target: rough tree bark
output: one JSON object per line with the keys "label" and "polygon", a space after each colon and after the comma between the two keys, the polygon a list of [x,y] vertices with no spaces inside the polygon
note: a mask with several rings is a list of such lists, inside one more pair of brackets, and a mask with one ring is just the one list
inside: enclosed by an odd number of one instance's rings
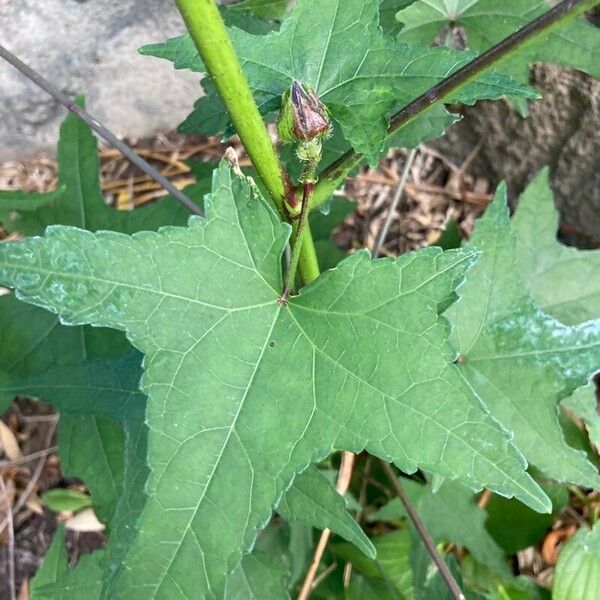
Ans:
{"label": "rough tree bark", "polygon": [[[580,72],[545,64],[533,66],[532,81],[543,94],[543,98],[530,104],[530,117],[524,120],[507,102],[480,102],[477,106],[464,108],[464,119],[433,145],[458,162],[463,161],[478,143],[482,145],[470,168],[471,172],[491,178],[494,184],[503,179],[507,180],[512,200],[516,197],[544,165],[550,165],[552,184],[562,218],[566,223],[579,229],[593,239],[600,240],[600,82]],[[572,242],[586,246],[585,236],[580,236]]]}

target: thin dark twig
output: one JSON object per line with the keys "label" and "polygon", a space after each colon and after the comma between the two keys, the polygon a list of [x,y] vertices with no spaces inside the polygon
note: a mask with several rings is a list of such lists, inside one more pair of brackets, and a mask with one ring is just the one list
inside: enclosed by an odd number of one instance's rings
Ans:
{"label": "thin dark twig", "polygon": [[0,44],[0,56],[24,75],[88,125],[111,145],[118,150],[131,162],[159,184],[178,201],[194,214],[201,215],[202,211],[193,201],[174,185],[156,169],[141,157],[84,109],[71,100],[45,78]]}
{"label": "thin dark twig", "polygon": [[432,558],[439,571],[442,578],[448,587],[455,600],[465,600],[465,597],[458,584],[437,550],[433,541],[411,502],[401,486],[397,477],[390,465],[384,461],[380,461],[384,470],[406,510],[425,547]]}

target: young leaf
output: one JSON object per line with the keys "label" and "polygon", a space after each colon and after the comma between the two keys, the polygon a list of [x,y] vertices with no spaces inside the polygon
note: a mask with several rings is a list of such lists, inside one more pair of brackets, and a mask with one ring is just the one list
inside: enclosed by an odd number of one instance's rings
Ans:
{"label": "young leaf", "polygon": [[552,596],[553,600],[586,600],[600,597],[600,522],[596,522],[593,529],[581,528],[561,549],[553,580]]}
{"label": "young leaf", "polygon": [[315,466],[310,465],[308,469],[296,477],[293,484],[283,497],[276,510],[288,522],[303,522],[321,529],[328,528],[357,546],[363,553],[371,558],[375,558],[375,549],[360,526],[347,510],[345,500],[331,485]]}
{"label": "young leaf", "polygon": [[549,182],[549,171],[546,167],[532,181],[520,197],[517,210],[512,220],[512,226],[516,234],[516,255],[519,271],[533,298],[544,310],[562,322],[568,325],[578,324],[587,320],[600,318],[600,250],[580,250],[563,245],[556,238],[559,220]]}
{"label": "young leaf", "polygon": [[[312,88],[327,106],[332,116],[340,125],[345,137],[355,150],[365,155],[370,164],[376,163],[383,148],[390,112],[414,99],[451,73],[472,59],[472,54],[440,48],[416,48],[396,42],[382,33],[378,25],[379,0],[332,0],[321,5],[316,12],[313,0],[299,0],[279,31],[259,38],[237,29],[230,31],[233,43],[262,114],[266,115],[279,108],[281,97],[294,80]],[[529,86],[518,84],[508,77],[491,73],[483,76],[457,93],[451,101],[470,103],[482,98],[497,99],[507,94],[528,97],[537,97]],[[206,96],[197,102],[194,113],[182,124],[181,130],[215,134],[227,129],[229,121],[212,84],[205,88]],[[204,67],[190,38],[186,36],[141,49],[142,53],[172,60],[177,68],[185,67],[202,72]]]}
{"label": "young leaf", "polygon": [[[503,576],[510,576],[501,548],[496,544],[485,527],[486,513],[474,503],[473,493],[456,482],[445,481],[434,494],[430,485],[421,485],[413,481],[402,479],[402,485],[430,534],[436,543],[451,542],[467,548],[475,559],[486,565],[496,573]],[[407,516],[399,499],[394,499],[370,517],[371,521],[396,519]],[[465,528],[465,522],[470,525]]]}
{"label": "young leaf", "polygon": [[583,420],[586,426],[590,440],[599,452],[600,450],[600,416],[598,413],[598,404],[596,386],[595,382],[590,382],[589,384],[578,389],[569,397],[563,400],[561,405]]}
{"label": "young leaf", "polygon": [[[482,53],[551,8],[546,0],[503,0],[500,5],[497,0],[460,0],[454,3],[443,0],[419,0],[397,14],[397,19],[404,25],[398,39],[417,44],[430,44],[445,27],[463,26],[465,30],[469,49]],[[530,66],[535,62],[549,62],[584,71],[593,76],[600,76],[600,65],[597,59],[600,48],[600,31],[582,17],[568,21],[558,29],[512,53],[497,66],[496,70],[507,74],[524,83],[528,82]]]}
{"label": "young leaf", "polygon": [[[268,203],[223,164],[215,174],[213,194],[206,199],[207,219],[191,218],[189,228],[164,228],[158,233],[144,232],[129,236],[112,232],[92,233],[68,227],[49,227],[46,236],[0,245],[0,284],[18,288],[18,297],[60,313],[65,323],[125,328],[132,343],[146,354],[141,388],[149,395],[147,412],[150,476],[147,487],[149,498],[138,522],[139,532],[110,593],[156,597],[173,592],[213,596],[222,593],[226,574],[234,568],[294,476],[335,449],[359,450],[363,448],[411,473],[419,466],[479,489],[483,485],[507,495],[515,495],[538,510],[549,510],[547,498],[523,469],[523,461],[506,434],[484,409],[451,361],[455,352],[447,342],[447,326],[437,315],[475,256],[469,249],[444,252],[433,247],[395,259],[371,261],[363,251],[346,259],[284,305],[279,300],[282,288],[281,257],[289,232]],[[203,567],[190,572],[190,561]]]}
{"label": "young leaf", "polygon": [[513,432],[516,444],[530,463],[555,479],[597,488],[600,484],[596,467],[588,462],[583,453],[566,446],[557,419],[557,403],[586,381],[600,363],[600,321],[592,321],[579,326],[566,326],[552,318],[535,305],[525,289],[516,270],[515,236],[511,229],[506,202],[506,188],[501,184],[492,203],[477,223],[468,247],[482,252],[481,259],[469,272],[466,283],[460,288],[460,299],[446,312],[453,325],[453,339],[460,352],[460,369],[491,412],[506,428]]}
{"label": "young leaf", "polygon": [[91,499],[89,495],[77,490],[60,488],[53,488],[43,493],[41,496],[42,501],[53,511],[57,512],[68,511],[74,512],[92,505]]}

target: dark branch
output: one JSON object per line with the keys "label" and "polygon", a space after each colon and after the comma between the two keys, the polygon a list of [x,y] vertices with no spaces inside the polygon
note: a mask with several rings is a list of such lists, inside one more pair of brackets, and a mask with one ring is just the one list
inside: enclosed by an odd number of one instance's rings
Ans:
{"label": "dark branch", "polygon": [[153,179],[191,212],[199,215],[203,213],[196,204],[157,170],[117,137],[97,120],[59,91],[56,87],[0,44],[0,57],[4,59],[70,111],[76,115],[112,146],[117,149],[130,161]]}
{"label": "dark branch", "polygon": [[392,468],[387,462],[381,461],[384,470],[406,510],[408,515],[412,522],[428,552],[431,556],[439,571],[441,576],[455,599],[456,600],[465,600],[465,597],[448,567],[438,552],[432,539],[405,492],[401,486],[399,481]]}

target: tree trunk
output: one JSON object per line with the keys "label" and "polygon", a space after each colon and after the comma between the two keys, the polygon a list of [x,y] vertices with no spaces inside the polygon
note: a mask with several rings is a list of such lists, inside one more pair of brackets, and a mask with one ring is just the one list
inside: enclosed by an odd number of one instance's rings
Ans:
{"label": "tree trunk", "polygon": [[[532,68],[532,83],[543,93],[543,98],[530,103],[530,116],[525,120],[506,102],[480,102],[476,107],[466,107],[463,112],[464,119],[433,145],[457,162],[462,162],[477,145],[482,144],[469,171],[492,179],[495,185],[503,178],[507,181],[511,198],[515,198],[544,165],[551,166],[551,179],[557,203],[563,221],[598,241],[600,234],[600,82],[580,72],[543,64]],[[585,235],[576,243],[585,245]]]}

